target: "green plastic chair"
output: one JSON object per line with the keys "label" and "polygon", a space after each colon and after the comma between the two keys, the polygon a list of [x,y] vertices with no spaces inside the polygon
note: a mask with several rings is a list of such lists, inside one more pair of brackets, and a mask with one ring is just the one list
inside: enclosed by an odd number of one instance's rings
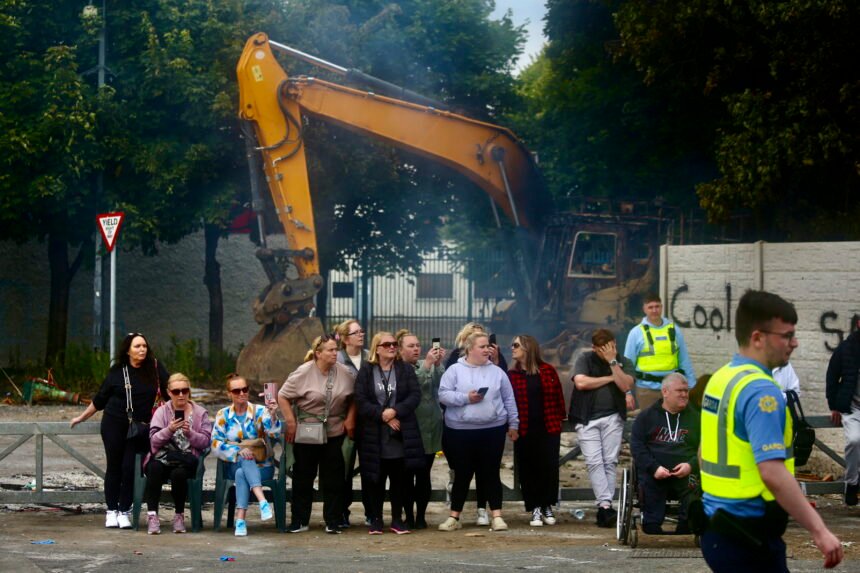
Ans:
{"label": "green plastic chair", "polygon": [[[188,478],[188,498],[191,514],[191,529],[194,533],[198,532],[203,528],[202,521],[203,478],[205,470],[205,458],[210,452],[210,448],[205,448],[199,457],[196,475],[192,478]],[[132,516],[132,524],[135,531],[139,530],[139,521],[147,480],[143,466],[144,453],[137,453],[135,460],[135,471]]]}
{"label": "green plastic chair", "polygon": [[[234,480],[227,478],[228,462],[219,459],[217,464],[213,527],[216,532],[220,530],[224,507],[228,507],[226,527],[231,529],[234,525],[235,503],[235,494],[230,496],[231,490],[235,490]],[[276,527],[282,532],[287,532],[286,513],[286,479],[288,474],[287,469],[287,449],[285,448],[280,455],[277,474],[272,479],[262,480],[262,487],[270,489],[272,493]]]}

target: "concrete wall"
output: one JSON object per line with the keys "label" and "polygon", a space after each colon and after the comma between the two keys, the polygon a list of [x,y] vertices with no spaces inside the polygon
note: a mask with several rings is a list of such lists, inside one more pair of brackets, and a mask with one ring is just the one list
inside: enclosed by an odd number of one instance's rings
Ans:
{"label": "concrete wall", "polygon": [[790,243],[774,244],[759,242],[752,244],[693,246],[664,246],[661,250],[660,289],[667,315],[682,327],[698,375],[713,372],[727,361],[736,350],[734,321],[737,302],[747,289],[763,289],[778,294],[795,304],[799,318],[797,328],[799,346],[792,355],[792,363],[801,381],[804,406],[808,413],[825,413],[827,409],[824,393],[825,372],[832,351],[851,328],[852,316],[860,314],[860,242],[822,243]]}
{"label": "concrete wall", "polygon": [[[205,353],[208,349],[208,292],[203,282],[205,254],[203,233],[188,237],[176,245],[161,245],[157,257],[148,257],[139,252],[117,252],[117,333],[120,337],[131,330],[147,333],[159,355],[167,353],[172,335],[182,340],[199,339]],[[45,243],[32,242],[21,246],[0,241],[0,362],[39,360],[44,357],[48,313],[50,277]],[[255,247],[245,235],[234,235],[219,244],[218,259],[220,263],[224,298],[225,349],[235,351],[256,334],[258,327],[253,319],[251,305],[254,298],[267,282],[261,266],[254,255]],[[73,281],[69,309],[69,342],[92,343],[93,278],[92,261],[87,261]],[[105,258],[105,298],[109,293],[108,279],[109,266]],[[105,319],[109,312],[106,304]]]}

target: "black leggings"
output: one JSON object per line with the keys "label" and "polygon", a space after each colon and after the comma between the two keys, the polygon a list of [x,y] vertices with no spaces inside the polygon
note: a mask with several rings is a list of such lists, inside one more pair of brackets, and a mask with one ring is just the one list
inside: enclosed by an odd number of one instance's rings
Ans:
{"label": "black leggings", "polygon": [[[405,515],[407,522],[414,522],[416,518],[420,521],[424,520],[427,507],[432,493],[431,474],[432,466],[435,459],[435,454],[425,454],[425,462],[424,466],[421,470],[413,471],[408,471],[404,486],[403,502]],[[413,502],[415,507],[415,513],[413,513]]]}
{"label": "black leggings", "polygon": [[389,480],[389,496],[391,511],[391,523],[401,522],[402,518],[404,485],[406,478],[404,458],[388,459],[382,458],[380,462],[380,474],[376,482],[368,481],[370,496],[365,495],[370,501],[371,519],[382,521],[386,481]]}
{"label": "black leggings", "polygon": [[443,448],[450,466],[454,471],[454,482],[451,494],[451,511],[462,512],[473,476],[475,477],[477,486],[482,487],[491,510],[501,510],[503,494],[500,473],[500,466],[505,444],[507,425],[492,428],[461,430],[445,427],[443,433]]}
{"label": "black leggings", "polygon": [[106,506],[108,510],[130,511],[133,498],[135,464],[135,457],[138,451],[127,442],[128,421],[127,417],[118,417],[104,413],[102,419],[100,428],[107,461],[104,482]]}
{"label": "black leggings", "polygon": [[147,480],[145,496],[148,511],[157,512],[163,485],[169,480],[171,484],[171,491],[176,513],[180,514],[184,512],[188,488],[187,484],[188,472],[184,467],[172,467],[166,466],[157,460],[151,458],[146,468]]}

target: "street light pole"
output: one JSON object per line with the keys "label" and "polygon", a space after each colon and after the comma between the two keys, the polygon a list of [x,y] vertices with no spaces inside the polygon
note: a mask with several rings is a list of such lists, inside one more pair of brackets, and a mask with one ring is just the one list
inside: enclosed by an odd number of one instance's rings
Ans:
{"label": "street light pole", "polygon": [[[104,349],[103,320],[103,299],[102,292],[103,288],[102,253],[98,230],[94,234],[94,247],[95,254],[93,284],[94,291],[93,312],[93,349],[98,351]],[[106,56],[106,23],[105,0],[103,0],[101,10],[102,24],[98,39],[99,44],[97,74],[97,85],[99,92],[105,84]],[[98,172],[96,183],[97,187],[96,196],[96,204],[103,197],[104,181],[102,172]],[[98,15],[98,9],[89,3],[84,9],[84,16]]]}

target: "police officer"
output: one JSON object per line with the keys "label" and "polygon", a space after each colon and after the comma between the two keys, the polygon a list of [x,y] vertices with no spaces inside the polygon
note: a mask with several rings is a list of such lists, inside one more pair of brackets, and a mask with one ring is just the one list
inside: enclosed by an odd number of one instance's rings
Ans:
{"label": "police officer", "polygon": [[[672,372],[681,372],[691,383],[691,388],[695,383],[695,375],[682,333],[673,322],[663,317],[663,305],[660,297],[655,293],[647,296],[643,308],[645,315],[640,324],[633,328],[628,335],[623,355],[635,364],[635,402],[639,409],[644,410],[662,397],[661,384],[666,375]],[[628,393],[627,405],[629,409],[633,409],[634,405],[631,393]]]}
{"label": "police officer", "polygon": [[795,327],[797,315],[793,305],[776,295],[762,291],[747,291],[739,301],[735,323],[739,352],[712,376],[704,392],[701,423],[701,478],[705,519],[701,542],[702,553],[709,567],[715,572],[762,571],[787,571],[785,544],[782,539],[789,514],[811,534],[815,544],[825,557],[825,567],[835,567],[843,558],[841,543],[827,528],[816,511],[811,508],[794,478],[794,463],[791,443],[792,425],[781,390],[772,377],[772,369],[787,363],[792,352],[797,346]]}

